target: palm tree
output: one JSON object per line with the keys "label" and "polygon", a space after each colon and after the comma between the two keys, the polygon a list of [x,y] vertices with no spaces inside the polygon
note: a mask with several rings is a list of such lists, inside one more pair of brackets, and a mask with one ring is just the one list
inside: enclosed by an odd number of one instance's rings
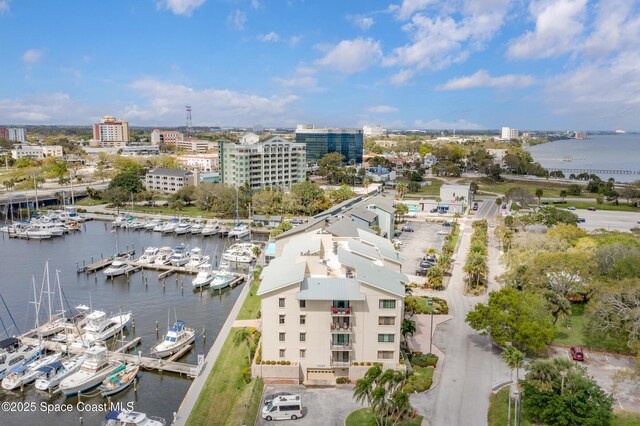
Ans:
{"label": "palm tree", "polygon": [[416,331],[416,322],[410,319],[404,319],[402,322],[401,328],[401,332],[403,337],[406,342],[407,338],[407,335],[413,335]]}
{"label": "palm tree", "polygon": [[234,335],[233,340],[234,344],[237,346],[242,343],[245,342],[247,346],[248,358],[248,362],[251,366],[251,344],[253,343],[255,336],[255,332],[248,328],[243,327],[237,330]]}
{"label": "palm tree", "polygon": [[375,388],[375,384],[376,380],[382,372],[381,366],[377,365],[369,369],[363,378],[356,381],[356,384],[354,388],[354,392],[353,396],[358,403],[365,403],[369,405],[372,405],[373,392]]}
{"label": "palm tree", "polygon": [[435,201],[437,202],[437,210],[439,213],[440,202],[441,204],[442,200],[440,197],[436,197]]}
{"label": "palm tree", "polygon": [[409,297],[413,295],[413,287],[408,283],[406,283],[405,286],[405,297]]}
{"label": "palm tree", "polygon": [[399,193],[399,198],[402,199],[407,189],[407,184],[403,182],[401,182],[396,185],[396,192]]}
{"label": "palm tree", "polygon": [[518,369],[521,368],[524,362],[524,354],[513,346],[509,346],[502,352],[501,356],[508,366],[512,371],[512,377],[513,375],[513,370],[516,369],[516,386],[519,382],[519,378]]}
{"label": "palm tree", "polygon": [[568,191],[566,190],[561,190],[559,194],[562,199],[563,204],[565,201],[566,196],[568,195]]}
{"label": "palm tree", "polygon": [[467,273],[469,281],[475,281],[474,287],[476,287],[481,283],[481,279],[485,277],[487,272],[487,268],[485,256],[477,253],[470,253],[465,264],[463,268],[464,272]]}
{"label": "palm tree", "polygon": [[541,197],[542,197],[544,193],[543,189],[539,188],[538,187],[535,191],[535,195],[538,199],[538,207],[540,207],[541,201]]}

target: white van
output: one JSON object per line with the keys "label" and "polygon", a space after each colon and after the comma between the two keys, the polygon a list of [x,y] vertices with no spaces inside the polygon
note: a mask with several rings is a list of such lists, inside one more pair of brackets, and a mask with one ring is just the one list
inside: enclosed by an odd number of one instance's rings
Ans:
{"label": "white van", "polygon": [[300,395],[283,395],[275,398],[269,403],[262,408],[262,418],[268,420],[266,421],[288,419],[295,420],[303,416],[302,403]]}

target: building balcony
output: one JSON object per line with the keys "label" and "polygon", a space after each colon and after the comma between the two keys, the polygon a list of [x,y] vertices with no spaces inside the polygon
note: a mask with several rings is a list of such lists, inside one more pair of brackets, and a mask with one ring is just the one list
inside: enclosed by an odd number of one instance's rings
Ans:
{"label": "building balcony", "polygon": [[343,316],[353,316],[353,312],[351,307],[340,308],[333,306],[331,308],[331,315],[334,316],[338,317]]}
{"label": "building balcony", "polygon": [[351,366],[351,361],[335,360],[332,359],[330,363],[331,366],[338,367],[347,367]]}
{"label": "building balcony", "polygon": [[332,323],[331,326],[331,332],[334,334],[351,334],[353,331],[353,326],[349,323],[350,324],[338,323]]}
{"label": "building balcony", "polygon": [[332,352],[333,351],[351,351],[353,350],[353,346],[351,342],[345,343],[337,343],[331,342],[330,347]]}

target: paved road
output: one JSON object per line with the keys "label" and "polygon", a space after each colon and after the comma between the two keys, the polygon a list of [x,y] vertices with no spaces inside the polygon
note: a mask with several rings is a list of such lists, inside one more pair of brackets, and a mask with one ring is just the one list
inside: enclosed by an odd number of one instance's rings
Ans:
{"label": "paved road", "polygon": [[[412,396],[412,403],[430,422],[432,426],[463,426],[486,425],[489,396],[493,387],[510,381],[510,371],[499,356],[499,352],[492,344],[488,336],[481,336],[464,322],[466,315],[478,302],[486,302],[487,296],[473,297],[464,296],[464,273],[462,269],[470,246],[471,221],[467,220],[462,226],[460,247],[455,257],[450,283],[444,295],[449,304],[450,314],[454,316],[450,321],[438,326],[435,333],[434,344],[445,353],[442,374],[439,385],[430,392]],[[497,258],[499,252],[495,238],[490,238],[490,249],[490,289],[499,288],[493,277],[500,273]],[[482,216],[495,214],[497,210],[492,207],[486,207],[486,211]]]}
{"label": "paved road", "polygon": [[613,211],[600,210],[592,211],[580,209],[573,212],[587,221],[578,224],[579,227],[588,231],[592,231],[597,229],[601,229],[623,231],[630,231],[630,227],[640,227],[639,220],[640,222],[640,213],[635,212]]}
{"label": "paved road", "polygon": [[483,202],[479,203],[479,210],[475,213],[474,218],[479,220],[480,219],[490,219],[494,217],[500,211],[500,207],[495,202],[495,198],[485,198]]}

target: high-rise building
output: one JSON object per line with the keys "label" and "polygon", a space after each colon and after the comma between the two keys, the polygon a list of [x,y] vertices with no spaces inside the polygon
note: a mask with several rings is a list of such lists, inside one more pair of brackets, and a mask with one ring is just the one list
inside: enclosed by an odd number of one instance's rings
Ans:
{"label": "high-rise building", "polygon": [[273,137],[267,140],[250,144],[239,144],[224,140],[219,142],[219,152],[220,166],[222,170],[222,182],[231,186],[238,187],[248,184],[253,191],[264,188],[289,188],[294,184],[306,181],[306,156],[305,145],[291,142],[279,137]]}
{"label": "high-rise building", "polygon": [[89,143],[93,146],[108,147],[119,147],[126,146],[129,141],[128,123],[121,119],[119,120],[110,115],[107,115],[102,118],[100,123],[93,124],[93,140]]}
{"label": "high-rise building", "polygon": [[0,138],[6,139],[10,141],[21,143],[27,143],[27,133],[25,128],[0,128]]}
{"label": "high-rise building", "polygon": [[7,128],[1,127],[0,128],[0,139],[7,139],[8,141],[8,133]]}
{"label": "high-rise building", "polygon": [[312,125],[298,125],[296,131],[296,143],[306,143],[307,157],[308,163],[317,163],[322,157],[328,153],[337,152],[344,156],[346,163],[351,163],[352,159],[356,164],[362,164],[363,146],[363,131],[359,129],[344,129],[316,128]]}
{"label": "high-rise building", "polygon": [[184,140],[184,135],[180,132],[176,130],[168,130],[154,129],[151,133],[151,142],[153,145],[166,144],[172,144],[176,145],[180,142]]}
{"label": "high-rise building", "polygon": [[501,132],[501,139],[508,140],[514,139],[518,139],[519,135],[519,133],[517,129],[515,129],[507,127],[502,127]]}
{"label": "high-rise building", "polygon": [[368,125],[364,125],[363,128],[363,132],[364,136],[381,136],[386,133],[386,130],[381,127],[380,125],[372,126]]}

